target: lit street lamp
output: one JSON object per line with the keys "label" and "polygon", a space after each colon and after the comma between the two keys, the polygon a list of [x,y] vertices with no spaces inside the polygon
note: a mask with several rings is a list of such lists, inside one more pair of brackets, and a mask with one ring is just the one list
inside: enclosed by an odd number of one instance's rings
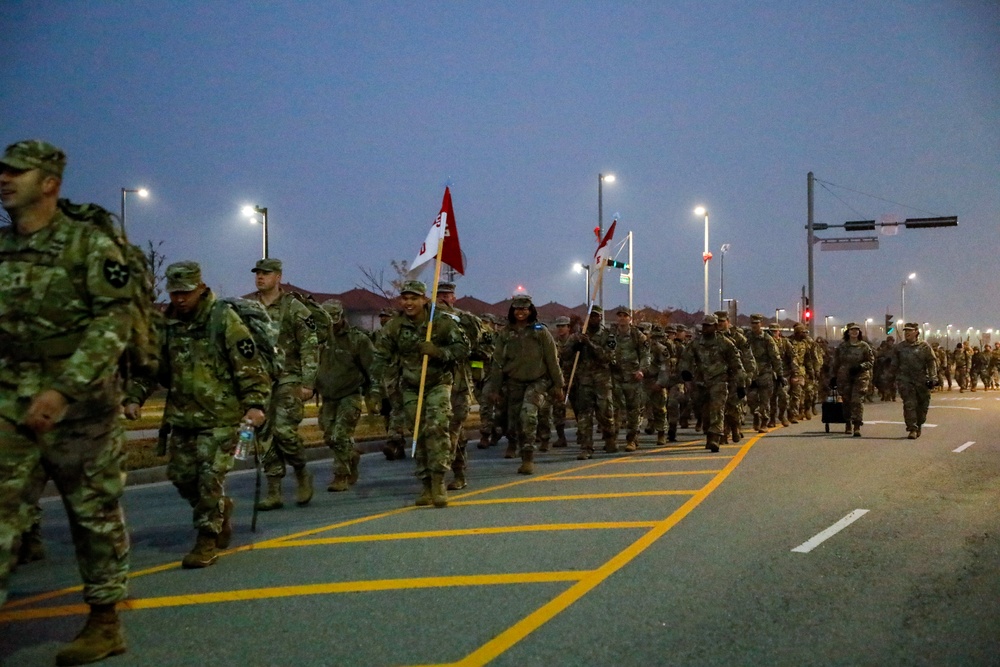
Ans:
{"label": "lit street lamp", "polygon": [[948,326],[947,324],[946,335],[946,345],[950,350],[950,333],[954,325],[950,324]]}
{"label": "lit street lamp", "polygon": [[779,318],[779,314],[786,311],[783,309],[776,308],[775,311],[775,324],[776,328],[780,329]]}
{"label": "lit street lamp", "polygon": [[867,318],[865,321],[865,336],[866,340],[870,340],[869,334],[869,330],[868,325],[873,322],[873,318]]}
{"label": "lit street lamp", "polygon": [[824,317],[824,323],[825,337],[828,343],[830,339],[829,324],[830,319],[833,317],[828,315]]}
{"label": "lit street lamp", "polygon": [[584,304],[589,306],[590,294],[589,290],[590,286],[590,265],[577,262],[573,266],[574,271],[578,273],[585,271],[586,273],[585,296]]}
{"label": "lit street lamp", "polygon": [[703,206],[699,206],[693,210],[696,216],[704,216],[704,249],[703,253],[704,273],[704,314],[709,315],[709,268],[708,263],[712,257],[709,247],[709,215],[707,209]]}
{"label": "lit street lamp", "polygon": [[[602,192],[603,182],[613,183],[617,178],[612,174],[606,175],[599,173],[598,186],[598,244],[603,238],[604,233],[603,222],[603,196]],[[603,294],[604,290],[603,281],[601,281],[598,298],[600,307],[603,309]],[[589,299],[589,278],[588,280],[588,301]],[[594,267],[599,271],[604,267]]]}
{"label": "lit street lamp", "polygon": [[724,257],[730,248],[730,244],[722,244],[720,251],[720,309],[725,309],[723,304],[726,300],[724,298]]}
{"label": "lit street lamp", "polygon": [[902,281],[901,286],[901,318],[905,327],[906,322],[905,311],[905,288],[909,281],[916,278],[916,273],[911,273]]}
{"label": "lit street lamp", "polygon": [[253,206],[248,205],[243,207],[242,211],[243,215],[255,223],[257,222],[256,215],[260,214],[262,218],[262,259],[268,259],[268,211],[267,207]]}
{"label": "lit street lamp", "polygon": [[124,232],[126,228],[126,197],[127,193],[134,193],[143,198],[148,197],[149,191],[144,188],[140,188],[134,189],[122,187],[121,190],[121,219],[122,231]]}

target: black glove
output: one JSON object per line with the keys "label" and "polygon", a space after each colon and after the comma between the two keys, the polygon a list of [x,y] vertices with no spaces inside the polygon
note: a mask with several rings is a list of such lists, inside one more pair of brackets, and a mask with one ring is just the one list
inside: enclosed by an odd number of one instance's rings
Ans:
{"label": "black glove", "polygon": [[578,353],[584,349],[585,345],[583,341],[577,341],[573,343],[572,348],[573,352]]}
{"label": "black glove", "polygon": [[786,380],[784,376],[780,375],[779,374],[776,378],[775,382],[778,387],[782,387],[786,385]]}
{"label": "black glove", "polygon": [[746,397],[746,393],[745,389],[741,386],[736,388],[736,392],[739,399],[742,399]]}
{"label": "black glove", "polygon": [[837,381],[836,377],[831,377],[829,381],[829,387],[834,390],[837,386]]}
{"label": "black glove", "polygon": [[690,371],[686,370],[682,371],[681,372],[682,381],[689,382],[693,380],[693,376]]}

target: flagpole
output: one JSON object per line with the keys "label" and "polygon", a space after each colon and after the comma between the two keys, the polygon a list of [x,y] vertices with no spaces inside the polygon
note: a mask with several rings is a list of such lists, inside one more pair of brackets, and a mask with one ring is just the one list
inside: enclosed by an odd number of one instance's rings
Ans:
{"label": "flagpole", "polygon": [[[435,269],[431,300],[431,307],[424,341],[430,342],[432,336],[433,320],[436,309],[436,300],[441,270],[443,247],[445,234],[442,233],[438,241],[438,246],[435,261]],[[423,355],[417,401],[415,422],[411,447],[411,459],[415,457],[420,425],[424,392],[429,359],[428,355]]]}
{"label": "flagpole", "polygon": [[[600,268],[593,292],[589,300],[587,314],[583,324],[583,333],[586,333],[589,323],[589,318],[593,310],[594,302],[596,298],[603,281],[604,270],[607,263],[603,262],[603,266]],[[580,350],[576,350],[570,376],[565,393],[564,403],[568,403],[570,390],[571,390],[580,356]]]}

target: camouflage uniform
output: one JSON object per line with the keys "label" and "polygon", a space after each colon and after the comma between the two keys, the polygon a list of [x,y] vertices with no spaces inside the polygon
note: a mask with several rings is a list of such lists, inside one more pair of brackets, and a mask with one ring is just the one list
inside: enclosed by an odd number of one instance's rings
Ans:
{"label": "camouflage uniform", "polygon": [[781,334],[780,330],[776,328],[770,331],[778,349],[781,362],[781,381],[777,383],[777,387],[772,397],[771,408],[771,414],[767,424],[768,427],[773,427],[780,422],[782,426],[788,426],[791,422],[789,417],[795,418],[790,409],[790,394],[791,378],[802,375],[792,347],[790,341]]}
{"label": "camouflage uniform", "polygon": [[573,334],[571,338],[572,355],[576,359],[579,352],[570,393],[570,397],[577,423],[577,442],[580,447],[579,460],[591,459],[593,452],[593,428],[595,418],[605,440],[605,451],[612,453],[618,451],[615,442],[612,385],[610,366],[614,351],[609,330],[601,323],[602,309],[598,306],[593,306],[591,317],[587,325],[587,332]]}
{"label": "camouflage uniform", "polygon": [[[297,500],[300,505],[308,503],[312,495],[312,479],[305,466],[304,445],[299,426],[304,416],[304,402],[300,394],[301,388],[314,388],[318,359],[317,324],[309,308],[290,293],[280,291],[279,297],[269,304],[264,304],[273,321],[279,325],[278,347],[282,360],[281,373],[275,385],[267,413],[267,420],[259,436],[265,447],[262,465],[268,480],[268,497],[259,505],[259,509],[276,509],[282,506],[281,479],[286,475],[286,464],[291,466],[296,474],[299,490]],[[258,261],[252,272],[282,272],[281,260],[269,258]],[[251,299],[263,302],[261,294],[257,293]]]}
{"label": "camouflage uniform", "polygon": [[[120,419],[121,394],[117,363],[126,345],[132,325],[130,300],[135,294],[118,244],[95,227],[71,220],[57,210],[48,225],[27,234],[17,233],[17,213],[8,207],[15,224],[0,228],[0,605],[7,597],[7,582],[20,535],[31,525],[33,506],[47,474],[52,477],[66,507],[86,602],[93,607],[111,606],[125,598],[130,545],[120,500],[123,492],[124,432]],[[0,180],[33,178],[32,170],[41,170],[41,178],[61,177],[66,157],[56,147],[33,140],[9,146],[0,162]],[[70,400],[63,418],[53,415],[51,431],[36,433],[28,419],[34,398],[52,389]]]}
{"label": "camouflage uniform", "polygon": [[953,355],[955,366],[955,370],[956,380],[960,388],[960,394],[970,387],[970,383],[971,358],[968,352],[967,344],[959,343]]}
{"label": "camouflage uniform", "polygon": [[677,325],[674,330],[675,336],[671,342],[670,357],[667,369],[662,369],[656,383],[667,388],[667,417],[668,427],[667,438],[669,442],[676,442],[677,427],[685,428],[688,426],[688,417],[693,408],[691,398],[679,373],[679,362],[683,352],[690,343],[686,338],[686,329],[681,325]]}
{"label": "camouflage uniform", "polygon": [[932,346],[938,370],[938,391],[943,391],[946,380],[949,392],[952,387],[952,375],[948,357],[948,353],[946,349],[935,342]]}
{"label": "camouflage uniform", "polygon": [[975,392],[979,381],[983,381],[984,390],[988,390],[990,383],[989,371],[990,357],[988,352],[980,349],[979,347],[974,347],[971,359],[971,391]]}
{"label": "camouflage uniform", "polygon": [[657,432],[657,446],[666,446],[667,414],[667,384],[660,385],[658,381],[661,370],[670,368],[672,361],[672,345],[666,338],[663,329],[657,325],[651,328],[651,334],[647,367],[643,368],[643,381],[645,392],[645,411],[647,418],[647,432]]}
{"label": "camouflage uniform", "polygon": [[[831,385],[836,387],[842,396],[845,409],[849,411],[845,416],[845,432],[851,432],[852,428],[855,436],[860,436],[860,427],[863,423],[864,401],[872,375],[875,359],[874,353],[870,345],[860,337],[860,327],[853,323],[849,323],[845,328],[844,339],[835,351],[830,369]],[[859,331],[859,338],[855,341],[850,340],[849,331],[853,329]]]}
{"label": "camouflage uniform", "polygon": [[[701,395],[703,414],[702,422],[707,436],[706,448],[718,451],[724,430],[724,418],[730,382],[735,382],[738,391],[742,394],[746,376],[736,345],[726,337],[713,331],[694,339],[684,352],[679,365],[681,375],[685,382],[694,384]],[[707,315],[702,322],[705,326],[717,326],[719,320],[713,315]]]}
{"label": "camouflage uniform", "polygon": [[[447,506],[447,497],[443,478],[450,468],[451,456],[449,425],[451,418],[451,389],[455,364],[469,356],[469,344],[456,316],[435,311],[430,346],[425,343],[431,308],[425,303],[412,319],[404,313],[387,322],[375,348],[375,360],[372,370],[372,378],[399,378],[406,415],[410,423],[416,423],[418,396],[420,390],[423,360],[427,360],[415,461],[416,475],[424,484],[424,493],[418,500],[418,504],[429,504],[433,496],[435,506]],[[402,297],[419,295],[426,301],[424,284],[417,281],[406,281],[401,292]],[[421,347],[433,348],[433,356],[421,353]]]}
{"label": "camouflage uniform", "polygon": [[[904,340],[893,346],[892,365],[897,381],[900,395],[903,402],[904,419],[910,440],[920,436],[922,425],[925,421],[930,401],[930,393],[937,376],[936,364],[933,352],[927,342],[916,339],[912,341]],[[904,337],[906,331],[919,331],[919,324],[907,323],[904,327]]]}
{"label": "camouflage uniform", "polygon": [[362,394],[371,383],[370,370],[374,356],[374,347],[370,338],[363,332],[349,324],[344,317],[342,302],[330,299],[321,306],[332,318],[332,327],[328,341],[321,347],[319,367],[316,378],[316,388],[323,401],[318,420],[324,435],[324,441],[334,454],[334,477],[327,491],[341,492],[357,481],[360,455],[354,448],[354,434],[361,415],[363,403]]}
{"label": "camouflage uniform", "polygon": [[891,364],[892,350],[894,343],[893,339],[890,337],[881,342],[875,354],[874,383],[880,395],[880,400],[885,401],[896,401],[896,384],[893,376]]}
{"label": "camouflage uniform", "polygon": [[[751,330],[747,338],[756,366],[756,374],[750,384],[748,392],[748,403],[753,415],[754,429],[758,432],[766,432],[767,426],[772,417],[771,408],[771,401],[776,382],[783,382],[781,359],[779,355],[778,346],[774,339],[762,330],[758,332]],[[764,323],[764,315],[754,314],[750,316],[752,325]]]}
{"label": "camouflage uniform", "polygon": [[792,424],[801,419],[811,419],[812,407],[809,403],[810,389],[810,383],[815,382],[816,366],[816,358],[813,352],[813,341],[808,337],[807,328],[804,324],[796,324],[793,328],[793,337],[789,340],[795,360],[798,373],[792,376],[790,380],[789,403],[789,419]]}
{"label": "camouflage uniform", "polygon": [[[749,384],[750,380],[756,377],[757,372],[755,359],[747,339],[743,331],[729,323],[729,316],[727,311],[717,311],[715,315],[719,321],[719,334],[724,335],[736,345],[745,371],[745,383]],[[741,398],[737,392],[737,387],[731,379],[726,407],[725,426],[722,442],[724,444],[728,442],[727,436],[731,436],[734,442],[738,442],[742,436],[742,426],[744,409],[746,405],[745,397]],[[745,385],[741,389],[746,389]]]}
{"label": "camouflage uniform", "polygon": [[[564,378],[568,378],[573,355],[570,344],[570,319],[564,316],[555,319],[556,333],[554,337],[561,370]],[[553,422],[557,437],[554,447],[567,447],[568,444],[565,433],[567,414],[567,407],[566,400],[554,401],[552,406]]]}
{"label": "camouflage uniform", "polygon": [[[615,392],[618,397],[616,402],[619,409],[615,425],[616,439],[619,428],[624,424],[626,431],[625,451],[633,451],[637,449],[637,443],[639,424],[642,411],[642,397],[643,393],[642,370],[649,367],[649,344],[644,334],[630,323],[624,325],[620,322],[609,328],[609,345],[613,342],[612,375]],[[619,309],[617,313],[631,315],[629,309]]]}
{"label": "camouflage uniform", "polygon": [[[486,395],[493,395],[503,391],[506,396],[508,411],[508,436],[512,442],[520,446],[522,464],[518,472],[526,475],[533,473],[533,458],[538,427],[539,413],[555,399],[562,399],[563,381],[555,341],[545,326],[537,321],[537,313],[529,296],[520,293],[512,301],[508,317],[509,324],[497,334],[490,375],[485,390]],[[526,319],[516,319],[515,310],[529,309]]]}

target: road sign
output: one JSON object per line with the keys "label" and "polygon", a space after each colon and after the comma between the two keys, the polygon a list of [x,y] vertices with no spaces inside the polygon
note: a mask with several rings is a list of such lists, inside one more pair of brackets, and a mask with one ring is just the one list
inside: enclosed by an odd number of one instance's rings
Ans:
{"label": "road sign", "polygon": [[855,238],[843,238],[821,239],[819,248],[823,251],[846,250],[877,250],[879,247],[879,241],[877,237],[859,237]]}

